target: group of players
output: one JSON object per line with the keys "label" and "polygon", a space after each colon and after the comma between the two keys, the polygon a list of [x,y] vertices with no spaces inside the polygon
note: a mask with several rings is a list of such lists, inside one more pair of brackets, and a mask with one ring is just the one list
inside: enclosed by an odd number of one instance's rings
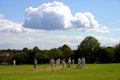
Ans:
{"label": "group of players", "polygon": [[[50,61],[51,66],[51,70],[54,71],[56,66],[59,66],[61,62],[62,66],[62,69],[65,70],[66,68],[70,68],[73,63],[74,65],[74,61],[75,62],[73,58],[72,61],[70,57],[67,62],[67,64],[65,60],[65,59],[60,60],[60,59],[59,57],[56,61],[52,58]],[[77,67],[75,68],[80,69],[85,69],[86,65],[86,62],[84,57],[80,58],[78,58],[77,65]]]}
{"label": "group of players", "polygon": [[[70,59],[69,57],[67,61],[64,59],[61,60],[60,58],[56,59],[56,61],[52,58],[50,61],[51,66],[51,70],[54,71],[56,67],[58,67],[61,63],[62,65],[62,69],[65,70],[67,69],[65,68],[70,68],[73,63],[74,65],[74,61],[75,62],[73,58],[71,61],[71,57]],[[86,61],[84,57],[80,58],[78,58],[77,63],[77,67],[75,68],[80,69],[85,69],[86,67]],[[38,63],[37,59],[34,59],[34,69],[36,72],[37,63]],[[15,66],[16,65],[16,61],[14,59],[13,61],[13,65]]]}

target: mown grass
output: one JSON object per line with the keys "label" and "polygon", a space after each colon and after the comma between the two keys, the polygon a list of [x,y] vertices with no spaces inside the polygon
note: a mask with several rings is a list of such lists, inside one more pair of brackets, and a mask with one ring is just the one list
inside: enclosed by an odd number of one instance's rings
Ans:
{"label": "mown grass", "polygon": [[70,68],[65,69],[67,70],[62,70],[61,67],[57,68],[55,71],[51,71],[50,66],[49,64],[45,64],[41,65],[38,65],[37,67],[37,71],[34,71],[33,65],[19,65],[15,66],[9,65],[11,66],[5,65],[0,65],[0,80],[120,80],[120,64],[87,64],[87,68],[84,70],[80,69],[76,69],[76,66],[78,65],[72,65],[72,67]]}

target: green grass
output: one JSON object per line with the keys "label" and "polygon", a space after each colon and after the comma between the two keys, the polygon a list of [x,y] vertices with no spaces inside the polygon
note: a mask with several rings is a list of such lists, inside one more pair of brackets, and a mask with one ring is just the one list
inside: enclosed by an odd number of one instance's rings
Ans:
{"label": "green grass", "polygon": [[50,66],[49,64],[45,64],[43,65],[38,65],[37,67],[37,71],[34,71],[33,66],[34,65],[18,65],[16,66],[0,65],[0,80],[120,80],[120,64],[87,64],[87,68],[84,70],[80,69],[76,69],[76,66],[78,65],[72,65],[72,67],[68,69],[64,70],[61,69],[61,67],[58,67],[60,68],[54,71],[51,71]]}

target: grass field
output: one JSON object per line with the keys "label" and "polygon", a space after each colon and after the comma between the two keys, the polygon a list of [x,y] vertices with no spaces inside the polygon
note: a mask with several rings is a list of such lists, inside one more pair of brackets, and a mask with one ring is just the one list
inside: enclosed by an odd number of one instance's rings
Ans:
{"label": "grass field", "polygon": [[0,65],[0,80],[120,80],[120,64],[87,64],[87,68],[84,70],[80,69],[76,69],[76,66],[78,65],[72,65],[72,67],[70,68],[65,69],[67,70],[62,70],[61,67],[57,68],[55,71],[51,71],[50,66],[49,64],[46,64],[42,65],[38,65],[37,67],[37,71],[34,71],[33,66],[34,65],[18,65],[16,66]]}

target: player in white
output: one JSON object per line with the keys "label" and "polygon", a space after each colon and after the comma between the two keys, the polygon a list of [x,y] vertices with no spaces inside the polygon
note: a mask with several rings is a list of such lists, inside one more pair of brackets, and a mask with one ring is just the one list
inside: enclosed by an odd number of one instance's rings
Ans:
{"label": "player in white", "polygon": [[78,62],[77,69],[80,69],[81,67],[81,60],[82,59],[78,58]]}
{"label": "player in white", "polygon": [[54,68],[55,60],[52,58],[50,61],[51,66],[51,70],[54,71],[55,67]]}

